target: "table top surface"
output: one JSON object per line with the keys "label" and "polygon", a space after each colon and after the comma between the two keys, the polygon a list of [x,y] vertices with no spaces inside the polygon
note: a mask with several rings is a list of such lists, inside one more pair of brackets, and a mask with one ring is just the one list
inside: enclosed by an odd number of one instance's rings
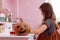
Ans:
{"label": "table top surface", "polygon": [[0,37],[26,37],[26,38],[34,36],[34,34],[29,34],[25,36],[18,36],[14,34],[15,35],[0,35]]}

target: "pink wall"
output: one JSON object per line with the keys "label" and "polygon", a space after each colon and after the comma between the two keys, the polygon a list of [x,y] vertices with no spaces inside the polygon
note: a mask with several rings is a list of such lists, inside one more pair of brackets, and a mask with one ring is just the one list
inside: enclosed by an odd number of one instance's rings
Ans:
{"label": "pink wall", "polygon": [[17,10],[17,2],[16,1],[18,0],[3,0],[3,9],[8,8],[12,11],[13,15],[14,20],[16,18]]}
{"label": "pink wall", "polygon": [[[45,1],[43,0],[18,0],[18,7],[17,4],[17,0],[4,0],[3,5],[4,8],[10,8],[13,14],[14,20],[17,16],[18,13],[18,15],[18,17],[23,18],[24,22],[25,22],[31,25],[32,28],[38,28],[41,23],[42,19],[42,17],[41,13],[39,9],[39,6]],[[17,6],[18,8],[18,12],[17,11]]]}
{"label": "pink wall", "polygon": [[38,28],[38,27],[41,23],[42,19],[41,12],[40,13],[39,6],[45,1],[43,0],[19,0],[19,9],[20,13],[19,11],[20,15],[19,13],[20,16],[18,16],[23,18],[25,22],[29,23],[32,27],[33,28]]}

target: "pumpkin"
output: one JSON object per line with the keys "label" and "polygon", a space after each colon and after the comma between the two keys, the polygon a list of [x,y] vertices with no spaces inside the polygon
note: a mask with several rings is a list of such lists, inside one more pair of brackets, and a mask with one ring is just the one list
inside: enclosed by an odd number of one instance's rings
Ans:
{"label": "pumpkin", "polygon": [[14,29],[15,33],[19,36],[24,36],[30,33],[31,30],[30,25],[27,24],[22,21],[22,18],[21,20],[20,18],[21,22],[17,23],[14,25]]}

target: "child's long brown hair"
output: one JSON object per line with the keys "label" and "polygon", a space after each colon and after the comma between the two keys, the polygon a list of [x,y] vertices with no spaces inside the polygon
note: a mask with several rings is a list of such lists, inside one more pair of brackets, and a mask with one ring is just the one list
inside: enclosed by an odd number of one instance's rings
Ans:
{"label": "child's long brown hair", "polygon": [[41,8],[41,10],[44,15],[44,21],[46,21],[48,19],[52,19],[56,25],[56,28],[58,28],[58,24],[56,24],[56,16],[55,15],[52,7],[51,4],[47,3],[43,3],[39,8],[40,10]]}
{"label": "child's long brown hair", "polygon": [[41,8],[41,10],[45,16],[44,17],[44,21],[48,19],[56,19],[56,17],[53,18],[53,14],[55,17],[54,11],[53,13],[53,9],[51,5],[52,4],[47,3],[43,3],[39,8],[40,10]]}

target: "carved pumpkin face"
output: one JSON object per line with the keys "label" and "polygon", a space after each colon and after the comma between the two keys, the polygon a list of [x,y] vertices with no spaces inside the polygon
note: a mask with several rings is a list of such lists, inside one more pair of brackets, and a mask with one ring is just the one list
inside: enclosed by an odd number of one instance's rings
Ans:
{"label": "carved pumpkin face", "polygon": [[28,35],[26,34],[30,33],[31,30],[29,25],[25,23],[21,22],[19,23],[18,23],[14,25],[15,29],[14,29],[16,34],[21,36]]}

